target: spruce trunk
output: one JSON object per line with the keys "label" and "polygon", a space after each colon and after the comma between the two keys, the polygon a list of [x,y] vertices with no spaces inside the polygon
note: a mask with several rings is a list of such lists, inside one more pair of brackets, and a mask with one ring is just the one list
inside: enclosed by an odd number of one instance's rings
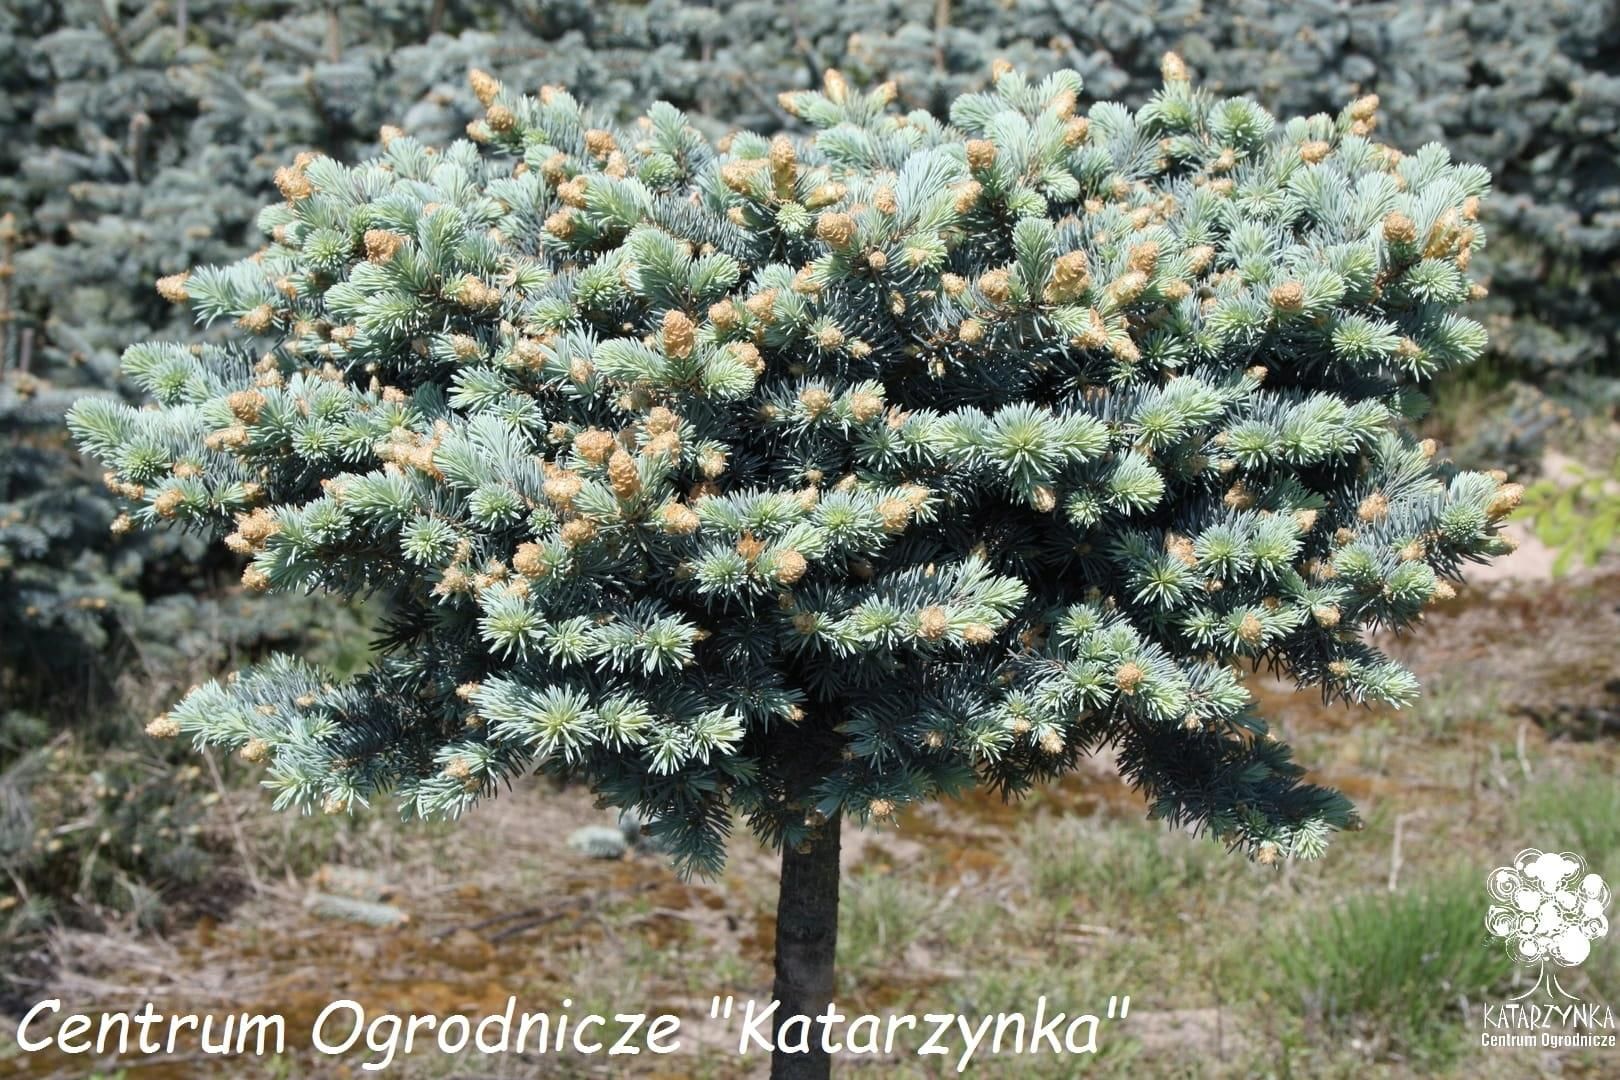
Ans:
{"label": "spruce trunk", "polygon": [[[777,1037],[770,1076],[774,1080],[826,1080],[830,1075],[831,1057],[823,1051],[823,1031],[813,1020],[825,1011],[833,996],[839,896],[841,817],[828,820],[811,849],[802,853],[787,845],[783,848],[776,930],[774,997],[780,1003],[775,1017]],[[808,1053],[788,1053],[779,1048],[782,1023],[798,1014],[811,1018]]]}

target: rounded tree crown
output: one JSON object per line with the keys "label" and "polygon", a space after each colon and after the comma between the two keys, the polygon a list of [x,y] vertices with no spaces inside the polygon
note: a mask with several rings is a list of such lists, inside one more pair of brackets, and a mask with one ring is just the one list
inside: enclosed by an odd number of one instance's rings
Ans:
{"label": "rounded tree crown", "polygon": [[1162,90],[1136,113],[1111,102],[1080,110],[1080,77],[1064,71],[1035,84],[1001,65],[989,91],[959,97],[947,118],[891,111],[892,85],[861,92],[830,71],[822,89],[780,99],[810,136],[735,133],[712,145],[674,108],[660,104],[628,129],[594,121],[561,89],[525,98],[474,72],[486,114],[460,143],[436,150],[386,128],[379,157],[353,167],[305,154],[276,176],[283,200],[261,214],[270,244],[247,260],[162,279],[163,296],[238,329],[219,344],[132,346],[123,366],[153,398],[147,409],[88,399],[70,417],[81,444],[107,464],[136,521],[214,527],[249,560],[246,587],[378,597],[388,616],[377,663],[346,682],[285,657],[195,689],[152,727],[265,760],[280,802],[342,811],[391,790],[416,814],[453,815],[533,767],[586,780],[611,804],[640,809],[687,869],[718,870],[733,810],[772,843],[806,844],[830,815],[887,818],[906,804],[982,782],[1015,794],[1106,744],[1161,818],[1198,825],[1263,860],[1318,854],[1331,830],[1355,822],[1343,797],[1310,784],[1253,710],[1240,672],[1263,663],[1346,700],[1404,703],[1415,679],[1369,644],[1368,631],[1411,624],[1468,562],[1505,550],[1496,528],[1517,495],[1501,476],[1457,471],[1402,426],[1425,406],[1411,385],[1480,353],[1484,330],[1461,315],[1489,175],[1431,145],[1408,157],[1373,140],[1377,100],[1281,124],[1252,101],[1208,96],[1170,56]]}

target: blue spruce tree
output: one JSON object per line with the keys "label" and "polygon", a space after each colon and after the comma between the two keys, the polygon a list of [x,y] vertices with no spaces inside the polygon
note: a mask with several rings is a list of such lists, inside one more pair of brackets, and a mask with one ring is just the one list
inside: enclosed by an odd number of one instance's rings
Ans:
{"label": "blue spruce tree", "polygon": [[[391,793],[409,816],[456,816],[533,768],[580,781],[647,820],[685,872],[719,873],[734,821],[783,852],[775,990],[782,1017],[818,1014],[830,999],[842,823],[883,824],[905,805],[983,784],[1012,798],[1108,744],[1157,819],[1198,830],[1264,863],[1315,856],[1355,815],[1341,794],[1313,786],[1252,706],[1242,671],[1263,664],[1337,699],[1406,704],[1419,690],[1412,675],[1369,642],[1368,630],[1411,627],[1469,563],[1506,550],[1497,526],[1519,495],[1503,476],[1457,470],[1404,428],[1426,403],[1414,386],[1484,350],[1485,331],[1462,314],[1489,176],[1431,144],[1408,156],[1372,138],[1377,102],[1280,122],[1252,101],[1197,90],[1177,56],[1165,56],[1162,86],[1140,110],[1081,101],[1081,77],[1065,70],[1035,81],[999,64],[990,91],[959,96],[944,116],[893,110],[894,86],[857,91],[837,72],[779,102],[812,136],[735,133],[714,143],[665,103],[621,129],[553,86],[526,98],[477,71],[471,139],[436,149],[395,130],[358,166],[306,152],[275,175],[282,199],[259,216],[268,243],[247,260],[164,277],[161,295],[234,332],[215,344],[135,344],[122,363],[150,406],[91,397],[69,414],[79,444],[114,473],[137,524],[210,530],[251,559],[243,579],[251,590],[378,596],[391,614],[379,663],[346,682],[288,657],[195,688],[148,729],[265,762],[278,805],[345,814]],[[826,1076],[825,1052],[777,1053],[775,1076]]]}

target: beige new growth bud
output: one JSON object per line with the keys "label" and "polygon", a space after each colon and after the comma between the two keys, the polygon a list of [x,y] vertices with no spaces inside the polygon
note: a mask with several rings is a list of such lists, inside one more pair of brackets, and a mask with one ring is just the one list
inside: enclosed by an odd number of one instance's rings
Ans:
{"label": "beige new growth bud", "polygon": [[591,541],[597,535],[597,528],[594,522],[583,518],[575,518],[565,523],[560,532],[560,538],[564,544],[572,548],[579,547]]}
{"label": "beige new growth bud", "polygon": [[255,423],[259,418],[262,410],[267,403],[267,399],[263,393],[256,389],[232,392],[226,399],[227,405],[237,420],[245,424]]}
{"label": "beige new growth bud", "polygon": [[1238,637],[1246,644],[1251,645],[1259,644],[1264,635],[1264,626],[1261,620],[1253,612],[1245,614],[1239,625],[1237,632]]}
{"label": "beige new growth bud", "polygon": [[779,187],[791,185],[796,169],[797,161],[796,152],[792,142],[787,136],[779,134],[772,139],[768,154],[774,178]]}
{"label": "beige new growth bud", "polygon": [[758,374],[764,372],[765,366],[761,353],[758,348],[750,342],[736,342],[731,344],[730,348],[734,356],[742,363]]}
{"label": "beige new growth bud", "polygon": [[1303,309],[1306,297],[1303,285],[1296,281],[1288,281],[1276,286],[1271,290],[1270,297],[1271,304],[1276,310],[1286,312],[1297,312]]}
{"label": "beige new growth bud", "polygon": [[773,322],[775,317],[774,308],[777,293],[775,289],[767,289],[745,300],[744,306],[752,318],[767,324]]}
{"label": "beige new growth bud", "polygon": [[1146,290],[1149,283],[1148,275],[1138,270],[1131,270],[1116,279],[1108,285],[1107,292],[1117,305],[1123,306],[1128,305],[1139,299]]}
{"label": "beige new growth bud", "polygon": [[574,215],[571,209],[565,208],[555,212],[547,217],[543,225],[544,230],[557,238],[566,240],[572,235],[574,228]]}
{"label": "beige new growth bud", "polygon": [[901,532],[909,525],[912,515],[912,507],[905,499],[887,498],[878,503],[876,510],[882,520],[885,532],[896,533]]}
{"label": "beige new growth bud", "polygon": [[581,175],[563,181],[557,185],[556,192],[558,197],[566,206],[578,209],[584,209],[588,204],[589,181],[585,176]]}
{"label": "beige new growth bud", "polygon": [[1147,274],[1151,274],[1157,266],[1160,253],[1159,243],[1152,241],[1145,241],[1131,248],[1127,261],[1130,269]]}
{"label": "beige new growth bud", "polygon": [[1075,250],[1060,256],[1054,264],[1052,278],[1045,291],[1045,297],[1049,302],[1064,303],[1077,299],[1089,288],[1091,280],[1087,257],[1083,251]]}
{"label": "beige new growth bud", "polygon": [[562,470],[558,470],[546,479],[541,488],[547,498],[560,509],[569,509],[583,487],[582,481],[578,475]]}
{"label": "beige new growth bud", "polygon": [[1417,239],[1417,227],[1411,218],[1401,211],[1393,211],[1384,218],[1382,228],[1383,236],[1388,243],[1404,246],[1414,244]]}
{"label": "beige new growth bud", "polygon": [[512,562],[513,569],[526,578],[537,579],[544,577],[550,571],[543,556],[544,550],[538,543],[526,542],[518,546],[513,555]]}
{"label": "beige new growth bud", "polygon": [[698,463],[700,472],[708,479],[712,480],[717,478],[725,472],[727,467],[727,459],[724,453],[712,450],[701,455]]}
{"label": "beige new growth bud", "polygon": [[1353,101],[1348,108],[1349,115],[1356,120],[1370,120],[1375,116],[1380,105],[1380,97],[1376,94],[1368,94]]}
{"label": "beige new growth bud", "polygon": [[367,260],[374,263],[386,263],[392,259],[406,239],[400,234],[384,229],[369,229],[364,233],[363,242]]}
{"label": "beige new growth bud", "polygon": [[936,641],[944,637],[948,631],[949,625],[948,616],[944,608],[934,605],[923,609],[919,614],[918,635],[926,640]]}
{"label": "beige new growth bud", "polygon": [[708,319],[718,331],[724,333],[736,326],[739,320],[739,316],[736,305],[730,299],[712,304],[708,310]]}
{"label": "beige new growth bud", "polygon": [[825,212],[817,218],[816,233],[819,238],[836,249],[843,249],[849,245],[855,235],[855,221],[849,214],[839,212]]}
{"label": "beige new growth bud", "polygon": [[508,107],[498,104],[490,105],[486,114],[485,120],[490,130],[503,133],[509,132],[515,129],[517,124],[516,114]]}
{"label": "beige new growth bud", "polygon": [[1212,262],[1215,254],[1215,249],[1209,245],[1197,245],[1187,250],[1187,255],[1190,268],[1194,274],[1202,274],[1208,269]]}
{"label": "beige new growth bud", "polygon": [[849,406],[851,417],[861,423],[866,423],[875,419],[882,414],[884,403],[883,399],[880,395],[866,391],[860,391],[850,395]]}
{"label": "beige new growth bud", "polygon": [[600,429],[588,429],[577,436],[574,441],[574,448],[577,454],[589,463],[598,465],[604,462],[613,451],[617,444],[614,438],[610,433]]}
{"label": "beige new growth bud", "polygon": [[500,91],[501,85],[496,78],[484,70],[475,68],[469,71],[468,80],[471,88],[482,106],[488,108],[494,101]]}
{"label": "beige new growth bud", "polygon": [[808,209],[817,210],[841,201],[847,193],[846,185],[835,181],[819,185],[805,200],[805,205]]}
{"label": "beige new growth bud", "polygon": [[616,496],[621,499],[631,499],[640,491],[641,485],[638,471],[633,457],[622,449],[618,449],[613,452],[608,464],[608,476],[609,482]]}
{"label": "beige new growth bud", "polygon": [[644,423],[645,429],[649,435],[659,435],[677,430],[679,423],[679,417],[670,409],[664,406],[656,406],[647,413]]}
{"label": "beige new growth bud", "polygon": [[808,568],[808,562],[802,554],[794,550],[787,550],[777,555],[774,575],[776,582],[785,585],[791,585],[802,579]]}
{"label": "beige new growth bud", "polygon": [[665,313],[662,325],[665,350],[671,358],[684,359],[691,356],[695,345],[696,327],[692,320],[683,312],[677,309],[671,309]]}
{"label": "beige new growth bud", "polygon": [[1357,514],[1360,520],[1370,523],[1379,521],[1387,517],[1390,506],[1389,500],[1383,492],[1373,492],[1361,501],[1358,507]]}
{"label": "beige new growth bud", "polygon": [[274,182],[284,199],[290,202],[297,202],[308,198],[314,194],[314,185],[303,173],[301,168],[283,166],[276,171],[273,178]]}
{"label": "beige new growth bud", "polygon": [[1509,515],[1521,504],[1524,491],[1523,485],[1516,483],[1508,483],[1499,488],[1488,505],[1487,514],[1493,520],[1498,520]]}
{"label": "beige new growth bud", "polygon": [[699,516],[689,507],[678,502],[672,502],[665,505],[661,513],[664,528],[669,533],[682,536],[689,535],[697,530],[700,524]]}
{"label": "beige new growth bud", "polygon": [[975,622],[967,625],[962,631],[964,639],[969,643],[975,645],[985,645],[995,640],[995,632],[991,627],[983,623]]}
{"label": "beige new growth bud", "polygon": [[265,333],[273,325],[274,315],[272,308],[267,304],[261,304],[246,312],[237,319],[237,325],[251,333],[260,334]]}
{"label": "beige new growth bud", "polygon": [[1183,565],[1190,567],[1197,566],[1197,557],[1195,547],[1191,540],[1178,534],[1172,533],[1166,537],[1165,544],[1166,551]]}
{"label": "beige new growth bud", "polygon": [[816,418],[825,413],[832,403],[832,395],[825,389],[818,386],[810,386],[801,390],[798,397],[806,412],[811,418]]}
{"label": "beige new growth bud", "polygon": [[156,283],[157,292],[165,300],[171,303],[180,304],[189,300],[186,284],[190,275],[188,270],[176,274],[160,277]]}
{"label": "beige new growth bud", "polygon": [[1317,164],[1326,158],[1331,152],[1332,148],[1329,143],[1319,140],[1312,140],[1304,143],[1299,147],[1299,153],[1302,160],[1309,164]]}
{"label": "beige new growth bud", "polygon": [[966,214],[977,205],[982,194],[982,186],[976,181],[967,181],[957,186],[954,208],[958,214]]}
{"label": "beige new growth bud", "polygon": [[1007,302],[1011,297],[1011,277],[1005,269],[994,269],[983,274],[980,278],[978,283],[980,292],[993,303],[1000,304]]}

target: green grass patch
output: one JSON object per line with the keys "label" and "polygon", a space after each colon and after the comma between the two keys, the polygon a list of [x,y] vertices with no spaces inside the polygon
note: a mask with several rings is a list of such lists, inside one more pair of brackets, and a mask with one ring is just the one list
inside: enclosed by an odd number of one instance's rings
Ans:
{"label": "green grass patch", "polygon": [[1532,781],[1520,797],[1517,809],[1526,843],[1547,850],[1576,852],[1585,859],[1590,867],[1612,881],[1620,876],[1620,785],[1612,775],[1588,775],[1570,781],[1549,777]]}
{"label": "green grass patch", "polygon": [[858,985],[861,975],[892,968],[909,947],[920,940],[929,929],[939,903],[939,896],[924,882],[913,880],[905,875],[865,871],[844,882],[839,913],[838,970],[853,985]]}
{"label": "green grass patch", "polygon": [[1017,841],[1024,874],[1036,901],[1059,916],[1091,914],[1134,922],[1174,913],[1188,896],[1212,897],[1247,867],[1243,860],[1210,841],[1148,822],[1115,822],[1105,826],[1087,818],[1045,818],[1022,828]]}
{"label": "green grass patch", "polygon": [[1271,950],[1275,979],[1272,994],[1285,1009],[1300,1014],[1308,1027],[1324,1030],[1334,1038],[1357,1037],[1382,1052],[1432,1064],[1448,1062],[1465,1049],[1469,1032],[1460,1009],[1461,1000],[1476,1002],[1510,983],[1514,967],[1504,952],[1489,941],[1482,922],[1486,905],[1482,874],[1458,873],[1391,894],[1357,894],[1328,912],[1306,913],[1293,930],[1277,938]]}

